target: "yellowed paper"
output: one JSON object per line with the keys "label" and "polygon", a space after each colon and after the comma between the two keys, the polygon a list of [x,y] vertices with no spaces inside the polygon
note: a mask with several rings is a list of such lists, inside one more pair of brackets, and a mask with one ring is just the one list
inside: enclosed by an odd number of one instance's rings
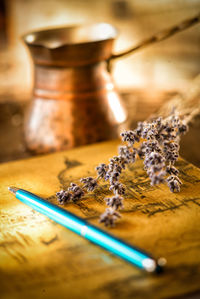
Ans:
{"label": "yellowed paper", "polygon": [[[97,298],[124,298],[163,298],[180,295],[200,290],[200,170],[183,160],[177,162],[183,184],[181,192],[172,194],[166,185],[152,187],[140,160],[122,174],[122,180],[127,186],[127,192],[124,203],[125,208],[122,212],[122,217],[114,229],[107,229],[115,235],[147,251],[156,257],[164,256],[167,260],[166,272],[159,276],[148,275],[129,264],[47,218],[20,202],[6,190],[8,186],[20,187],[37,194],[56,204],[55,192],[68,187],[71,181],[77,183],[81,177],[91,176],[95,175],[94,167],[103,162],[107,163],[109,158],[117,154],[117,142],[103,143],[45,156],[0,165],[0,215],[1,219],[0,236],[0,297],[5,299],[12,298]],[[64,207],[70,211],[86,219],[94,224],[104,228],[98,221],[99,216],[106,208],[104,198],[112,194],[103,182],[98,190],[89,194],[75,204],[71,203]]]}

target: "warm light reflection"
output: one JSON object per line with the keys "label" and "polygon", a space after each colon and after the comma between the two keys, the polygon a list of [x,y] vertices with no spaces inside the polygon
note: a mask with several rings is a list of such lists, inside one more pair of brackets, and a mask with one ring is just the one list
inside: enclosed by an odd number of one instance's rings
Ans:
{"label": "warm light reflection", "polygon": [[107,83],[106,85],[106,89],[109,91],[113,90],[114,86],[113,83],[109,82],[111,83]]}
{"label": "warm light reflection", "polygon": [[26,41],[29,43],[31,43],[35,41],[35,36],[31,34],[26,37]]}
{"label": "warm light reflection", "polygon": [[122,107],[118,97],[115,92],[109,92],[108,95],[108,102],[111,109],[114,115],[114,116],[118,123],[121,123],[125,121],[126,119],[126,115],[124,111],[123,107]]}
{"label": "warm light reflection", "polygon": [[112,38],[116,36],[116,32],[114,28],[109,24],[103,23],[99,23],[101,24],[98,24],[94,27],[92,28],[91,26],[90,34],[90,38],[93,40],[103,40],[108,38]]}

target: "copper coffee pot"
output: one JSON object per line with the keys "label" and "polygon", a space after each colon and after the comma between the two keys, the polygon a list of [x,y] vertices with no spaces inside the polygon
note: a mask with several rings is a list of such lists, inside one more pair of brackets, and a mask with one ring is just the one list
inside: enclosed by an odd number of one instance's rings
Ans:
{"label": "copper coffee pot", "polygon": [[24,40],[30,51],[34,62],[35,70],[35,78],[33,94],[33,100],[26,119],[25,130],[25,137],[28,148],[37,153],[41,153],[63,149],[94,142],[113,138],[117,136],[117,126],[126,120],[126,112],[122,106],[120,97],[116,91],[111,77],[107,69],[107,65],[106,61],[111,57],[114,39],[116,38],[117,33],[115,28],[108,24],[100,23],[95,25],[85,26],[80,26],[52,29],[30,33],[24,36]]}
{"label": "copper coffee pot", "polygon": [[196,17],[185,22],[164,32],[144,41],[139,45],[121,53],[116,55],[112,54],[113,43],[117,35],[117,31],[112,25],[104,23],[99,23],[87,26],[77,26],[44,30],[29,33],[22,37],[31,52],[35,68],[35,76],[33,93],[33,97],[25,123],[25,138],[28,149],[36,153],[43,153],[71,148],[80,145],[109,139],[117,137],[117,129],[119,125],[125,122],[127,114],[121,103],[121,99],[113,83],[111,75],[108,70],[108,63],[113,59],[124,56],[150,44],[164,39],[172,35],[178,31],[184,30],[200,20]]}

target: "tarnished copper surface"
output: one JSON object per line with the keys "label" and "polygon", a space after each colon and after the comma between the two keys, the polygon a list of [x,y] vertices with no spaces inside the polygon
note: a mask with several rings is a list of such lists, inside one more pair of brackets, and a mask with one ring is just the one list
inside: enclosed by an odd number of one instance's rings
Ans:
{"label": "tarnished copper surface", "polygon": [[26,119],[25,128],[25,135],[27,146],[29,149],[37,153],[41,153],[63,149],[94,142],[114,138],[117,136],[117,125],[126,121],[126,113],[121,104],[120,97],[116,91],[111,77],[107,70],[107,65],[106,61],[111,55],[113,43],[116,33],[115,29],[111,25],[102,23],[91,26],[63,28],[30,33],[24,36],[24,40],[29,48],[35,65],[35,80],[33,94],[33,99]]}
{"label": "tarnished copper surface", "polygon": [[114,87],[111,76],[108,70],[110,60],[124,56],[150,45],[163,40],[200,22],[200,15],[196,16],[157,34],[143,41],[136,46],[121,53],[115,54],[112,53],[113,42],[116,37],[117,33],[115,28],[109,24],[103,23],[99,23],[87,26],[77,26],[44,30],[29,33],[22,38],[29,48],[35,65],[35,82],[33,96],[33,100],[27,118],[25,129],[25,136],[28,148],[36,153],[40,153],[69,148],[76,146],[112,138],[117,136],[117,126],[126,120],[126,113],[121,104],[120,98]]}

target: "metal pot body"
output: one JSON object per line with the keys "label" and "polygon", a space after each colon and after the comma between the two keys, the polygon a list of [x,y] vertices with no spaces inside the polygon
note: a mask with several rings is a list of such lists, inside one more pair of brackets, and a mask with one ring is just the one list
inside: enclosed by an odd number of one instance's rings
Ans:
{"label": "metal pot body", "polygon": [[[42,31],[26,35],[24,39],[31,53],[33,59],[35,71],[33,97],[25,122],[25,138],[27,146],[31,151],[38,153],[43,153],[65,149],[94,142],[111,139],[117,137],[117,133],[118,125],[126,120],[126,112],[122,106],[120,97],[115,88],[110,74],[107,70],[107,61],[111,55],[114,38],[110,38],[102,40],[79,43],[73,43],[65,45],[61,44],[55,47],[55,37],[58,39],[60,32],[57,28],[56,33],[48,29],[48,38],[45,37],[46,31]],[[65,29],[62,27],[62,36],[64,36]],[[67,28],[66,35],[70,30]],[[52,37],[55,36],[51,45]]]}

